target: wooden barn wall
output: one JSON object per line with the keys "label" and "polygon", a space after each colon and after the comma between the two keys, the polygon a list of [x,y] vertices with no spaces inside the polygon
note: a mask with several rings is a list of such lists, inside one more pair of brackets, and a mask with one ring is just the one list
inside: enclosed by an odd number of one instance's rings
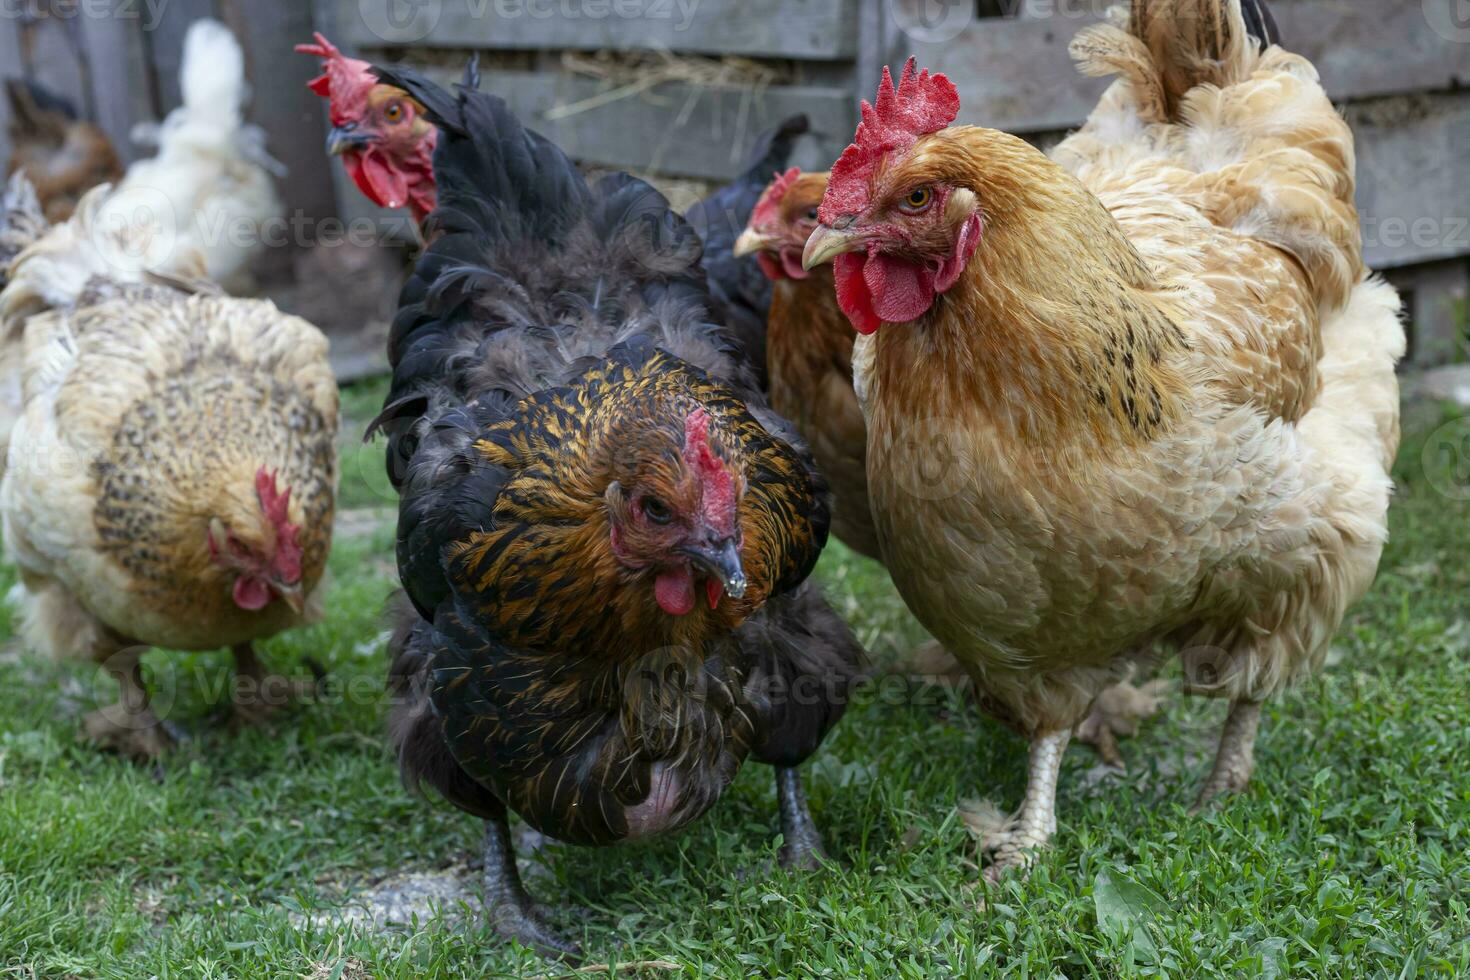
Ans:
{"label": "wooden barn wall", "polygon": [[[299,0],[0,0],[0,74],[27,75],[69,96],[128,152],[132,124],[159,118],[178,98],[177,68],[184,30],[197,16],[219,16],[242,38],[255,91],[255,120],[268,130],[271,150],[291,171],[281,188],[291,207],[309,217],[374,213],[323,154],[324,107],[303,88],[316,66],[290,49],[318,26],[348,51],[427,62],[444,79],[465,50],[486,52],[485,84],[584,163],[714,181],[733,176],[754,134],[794,111],[808,112],[815,132],[799,144],[796,163],[824,167],[851,137],[858,97],[871,97],[881,68],[915,54],[926,67],[948,72],[961,88],[964,120],[1020,132],[1044,147],[1082,121],[1107,82],[1077,75],[1065,50],[1076,30],[1099,19],[1104,0]],[[1314,60],[1329,92],[1356,126],[1359,154],[1359,196],[1369,261],[1407,290],[1417,320],[1414,359],[1426,363],[1463,353],[1457,334],[1470,281],[1470,91],[1470,26],[1455,19],[1458,0],[1273,0],[1285,44]],[[562,53],[641,48],[752,62],[775,70],[784,81],[761,89],[711,88],[674,82],[608,96],[608,84],[564,70]],[[14,17],[22,9],[44,14],[47,6],[91,12],[78,17]]]}

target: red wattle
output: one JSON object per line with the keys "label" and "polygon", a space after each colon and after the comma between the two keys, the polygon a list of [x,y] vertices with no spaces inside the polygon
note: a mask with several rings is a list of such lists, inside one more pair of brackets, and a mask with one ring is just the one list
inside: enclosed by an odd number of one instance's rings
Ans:
{"label": "red wattle", "polygon": [[905,323],[918,319],[931,307],[936,297],[933,272],[926,267],[879,253],[874,253],[868,257],[863,270],[863,279],[872,297],[873,310],[882,322]]}
{"label": "red wattle", "polygon": [[803,280],[809,277],[809,272],[803,267],[801,251],[791,248],[782,248],[779,254],[782,269],[787,277],[796,280]]}
{"label": "red wattle", "polygon": [[781,279],[783,274],[781,264],[774,258],[766,252],[758,252],[755,257],[757,262],[763,273],[769,280],[774,281]]}
{"label": "red wattle", "polygon": [[707,599],[710,610],[716,608],[723,594],[723,586],[717,579],[706,579],[706,586]]}
{"label": "red wattle", "polygon": [[877,330],[881,322],[873,308],[872,297],[863,278],[863,267],[866,261],[865,254],[846,253],[837,256],[833,261],[836,295],[839,307],[849,319],[855,329],[862,334],[871,334]]}
{"label": "red wattle", "polygon": [[250,576],[242,575],[236,579],[232,591],[232,596],[236,604],[241,608],[248,611],[257,611],[264,608],[272,599],[272,594],[268,585],[264,580]]}
{"label": "red wattle", "polygon": [[657,574],[654,588],[656,601],[665,612],[674,616],[684,616],[693,610],[695,603],[694,578],[692,569],[685,563]]}

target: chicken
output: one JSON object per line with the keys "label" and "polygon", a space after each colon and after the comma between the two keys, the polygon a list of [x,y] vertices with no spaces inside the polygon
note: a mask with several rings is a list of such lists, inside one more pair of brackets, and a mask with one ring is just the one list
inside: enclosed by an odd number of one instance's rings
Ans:
{"label": "chicken", "polygon": [[190,293],[150,276],[130,243],[157,230],[104,226],[106,185],[86,195],[72,219],[20,253],[0,302],[8,327],[24,317],[24,410],[11,435],[0,495],[6,553],[20,571],[21,637],[28,646],[53,656],[91,658],[118,679],[121,702],[88,715],[84,728],[92,738],[138,758],[157,758],[172,739],[149,708],[138,659],[149,645],[191,651],[231,646],[237,668],[236,711],[242,721],[260,721],[288,690],[284,680],[266,675],[251,643],[303,622],[315,606],[329,546],[336,476],[337,391],[320,331],[264,302]]}
{"label": "chicken", "polygon": [[[857,552],[882,561],[868,498],[866,459],[866,425],[854,390],[851,359],[855,333],[837,305],[830,266],[803,269],[802,255],[828,183],[828,173],[803,173],[793,167],[770,182],[733,251],[738,255],[753,254],[774,285],[766,336],[772,407],[791,421],[811,446],[814,457],[833,488],[832,532]],[[1076,730],[1078,740],[1095,747],[1104,762],[1120,769],[1125,765],[1116,738],[1135,734],[1140,721],[1156,712],[1164,684],[1155,680],[1138,689],[1125,679],[1099,696]],[[908,673],[960,683],[967,677],[962,667],[938,644],[930,640],[909,653],[902,663]]]}
{"label": "chicken", "polygon": [[[284,207],[274,188],[272,174],[283,170],[266,152],[263,131],[242,121],[248,92],[243,53],[230,31],[215,20],[195,21],[186,33],[180,77],[183,105],[173,110],[161,125],[136,129],[134,139],[158,144],[156,156],[134,162],[104,204],[100,217],[104,227],[152,227],[153,234],[137,243],[150,270],[174,275],[188,268],[197,256],[203,259],[205,276],[234,295],[247,294],[254,289],[253,265],[264,252],[272,234],[272,223],[281,223],[275,234],[284,233]],[[134,218],[139,211],[150,216],[150,225],[139,225]]]}
{"label": "chicken", "polygon": [[379,423],[389,432],[388,469],[400,491],[398,570],[413,610],[392,640],[393,738],[404,775],[486,822],[485,889],[490,921],[500,934],[552,954],[576,954],[540,915],[520,884],[507,832],[507,810],[563,842],[604,845],[675,830],[711,807],[748,756],[775,766],[785,865],[814,867],[824,852],[796,771],[841,716],[862,652],[809,577],[829,530],[828,491],[793,431],[766,407],[725,328],[709,321],[709,297],[695,234],[651,186],[622,173],[589,185],[557,147],[522,126],[498,98],[463,88],[451,96],[408,70],[380,70],[384,80],[411,92],[442,131],[434,162],[440,207],[429,220],[431,242],[406,289],[389,344],[394,383]]}
{"label": "chicken", "polygon": [[118,181],[123,171],[117,154],[107,135],[96,124],[79,119],[76,109],[68,101],[33,82],[10,78],[5,85],[11,116],[8,135],[13,149],[8,168],[10,175],[23,171],[35,188],[44,216],[51,222],[65,221],[70,216],[82,195],[97,185]]}
{"label": "chicken", "polygon": [[[348,58],[320,33],[315,33],[315,43],[297,45],[295,51],[321,58],[322,74],[308,83],[311,91],[328,100],[331,126],[326,145],[327,153],[341,157],[346,171],[363,194],[379,206],[394,209],[410,207],[415,223],[420,227],[436,204],[432,157],[439,130],[423,115],[423,107],[401,88],[385,84],[372,74],[369,62]],[[466,73],[465,85],[477,89],[478,83],[473,60]]]}
{"label": "chicken", "polygon": [[919,621],[969,668],[985,708],[1030,740],[1030,777],[1021,809],[991,841],[990,879],[1020,866],[1054,833],[1058,767],[1072,728],[1114,678],[1179,650],[1188,689],[1230,700],[1213,765],[1196,805],[1247,786],[1262,701],[1319,668],[1348,607],[1371,586],[1383,545],[1399,419],[1394,364],[1405,348],[1396,293],[1365,270],[1354,200],[1353,137],[1304,58],[1248,38],[1240,0],[1136,0],[1121,22],[1085,29],[1071,47],[1084,72],[1119,74],[1084,127],[1046,157],[1019,139],[979,127],[950,125],[960,107],[953,84],[908,65],[896,90],[888,77],[833,172],[803,264],[833,260],[836,298],[856,329],[855,379],[868,424],[869,490],[888,571]]}
{"label": "chicken", "polygon": [[765,336],[771,407],[792,422],[810,444],[814,457],[834,490],[833,533],[848,546],[866,556],[881,560],[867,493],[865,424],[852,384],[851,356],[855,334],[835,302],[831,270],[826,264],[808,271],[802,268],[802,254],[807,238],[817,224],[817,209],[827,188],[827,173],[803,173],[792,167],[771,183],[752,212],[748,228],[734,244],[734,255],[754,255],[773,286]]}

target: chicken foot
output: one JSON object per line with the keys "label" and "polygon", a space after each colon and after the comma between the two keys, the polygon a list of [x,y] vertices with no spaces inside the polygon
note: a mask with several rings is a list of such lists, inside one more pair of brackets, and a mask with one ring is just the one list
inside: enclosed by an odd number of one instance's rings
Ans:
{"label": "chicken foot", "polygon": [[1260,720],[1261,706],[1260,701],[1234,700],[1223,726],[1215,759],[1210,773],[1200,791],[1191,813],[1197,813],[1218,795],[1242,792],[1249,782],[1254,767],[1253,750]]}
{"label": "chicken foot", "polygon": [[235,662],[235,683],[231,691],[235,725],[246,727],[262,727],[278,711],[293,701],[310,696],[318,691],[318,683],[292,679],[269,673],[250,642],[231,647]]}
{"label": "chicken foot", "polygon": [[999,831],[988,835],[982,846],[994,856],[984,873],[987,880],[994,883],[1013,870],[1026,868],[1033,858],[1034,851],[1047,843],[1056,830],[1055,799],[1062,758],[1072,733],[1069,729],[1039,734],[1032,740],[1029,751],[1029,771],[1027,789],[1020,808]]}
{"label": "chicken foot", "polygon": [[575,961],[581,957],[580,946],[557,935],[548,922],[545,910],[532,899],[525,889],[520,877],[508,825],[504,816],[486,820],[483,868],[486,910],[491,924],[497,934],[508,940],[514,940],[544,956]]}
{"label": "chicken foot", "polygon": [[83,720],[83,730],[90,740],[140,762],[157,761],[175,745],[173,733],[151,712],[149,692],[143,682],[140,662],[141,650],[121,652],[108,659],[103,666],[119,685],[121,698],[116,704],[90,712]]}
{"label": "chicken foot", "polygon": [[799,770],[794,767],[775,767],[779,813],[783,842],[778,855],[781,866],[793,870],[819,870],[829,859],[820,833],[811,815],[802,785]]}

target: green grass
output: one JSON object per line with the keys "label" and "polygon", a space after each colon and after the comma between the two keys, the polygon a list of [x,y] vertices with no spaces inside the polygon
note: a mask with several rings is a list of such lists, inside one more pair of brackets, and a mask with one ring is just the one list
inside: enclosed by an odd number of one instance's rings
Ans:
{"label": "green grass", "polygon": [[[954,813],[960,799],[987,795],[1009,808],[1022,791],[1022,744],[951,696],[882,684],[869,690],[809,767],[812,804],[843,869],[808,878],[761,870],[775,851],[774,793],[769,769],[750,765],[712,813],[682,834],[646,845],[596,850],[548,845],[538,897],[589,910],[560,920],[596,961],[671,960],[688,976],[1353,976],[1465,975],[1470,972],[1470,727],[1470,622],[1470,425],[1427,408],[1416,411],[1400,462],[1392,539],[1376,586],[1340,632],[1333,667],[1267,709],[1253,789],[1224,809],[1195,819],[1185,815],[1224,705],[1176,699],[1125,748],[1130,775],[1096,784],[1083,778],[1095,763],[1085,748],[1068,753],[1060,797],[1061,833],[1029,878],[986,893],[978,886],[973,843]],[[342,536],[332,556],[331,613],[326,623],[264,644],[273,665],[294,670],[308,654],[331,669],[337,694],[286,714],[272,733],[233,734],[214,719],[215,697],[229,676],[228,655],[149,655],[170,717],[196,733],[159,774],[102,754],[76,740],[77,716],[113,692],[86,667],[0,654],[0,976],[517,976],[559,972],[501,944],[461,909],[391,933],[299,926],[293,912],[331,909],[344,894],[401,869],[435,870],[474,854],[479,830],[469,817],[404,792],[382,738],[382,602],[393,585],[391,530]],[[833,546],[819,574],[880,661],[922,639],[880,569]],[[343,501],[355,508],[390,505],[375,449],[348,449]],[[371,415],[382,387],[349,392],[345,403],[358,421]]]}

